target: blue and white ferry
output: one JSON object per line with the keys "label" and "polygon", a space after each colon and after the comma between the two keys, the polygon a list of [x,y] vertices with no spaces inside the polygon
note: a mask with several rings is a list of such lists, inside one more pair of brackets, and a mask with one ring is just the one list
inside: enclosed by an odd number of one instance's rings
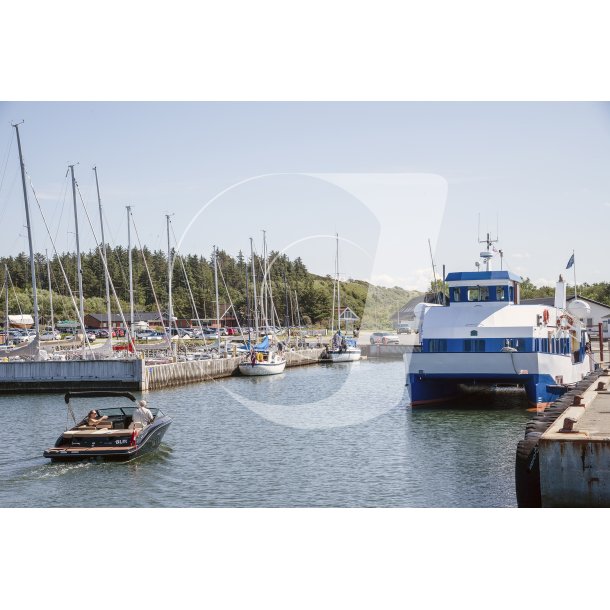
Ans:
{"label": "blue and white ferry", "polygon": [[412,353],[405,354],[406,374],[412,408],[452,400],[472,386],[518,386],[524,388],[529,402],[541,409],[546,407],[565,391],[568,386],[579,381],[596,366],[590,351],[590,341],[583,321],[589,309],[588,303],[574,299],[566,309],[566,286],[561,276],[556,286],[554,307],[535,304],[520,304],[521,277],[507,270],[493,271],[491,267],[491,242],[488,235],[486,252],[480,252],[486,269],[482,271],[449,273],[445,278],[449,291],[449,305],[419,304],[417,313],[420,344]]}

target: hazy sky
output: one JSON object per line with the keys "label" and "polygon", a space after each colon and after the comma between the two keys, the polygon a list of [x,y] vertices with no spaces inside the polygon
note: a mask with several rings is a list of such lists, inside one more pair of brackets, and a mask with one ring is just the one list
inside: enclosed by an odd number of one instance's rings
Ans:
{"label": "hazy sky", "polygon": [[[597,103],[294,103],[176,103],[143,103],[12,102],[0,104],[0,222],[5,229],[0,255],[16,254],[27,249],[25,222],[16,144],[10,121],[26,120],[20,128],[26,165],[59,250],[74,249],[72,196],[66,176],[67,164],[74,163],[80,189],[98,230],[93,164],[98,166],[102,199],[108,223],[107,241],[126,244],[125,205],[132,204],[140,238],[151,248],[166,248],[164,213],[173,213],[172,222],[183,251],[208,255],[214,243],[232,253],[249,250],[249,236],[260,251],[263,228],[267,231],[270,249],[283,249],[292,258],[300,255],[312,271],[323,274],[334,272],[335,231],[342,237],[340,263],[342,275],[405,288],[425,289],[431,278],[428,238],[432,241],[435,263],[452,271],[473,269],[480,247],[476,240],[480,213],[482,234],[499,226],[500,247],[505,253],[504,265],[538,283],[554,282],[575,249],[578,282],[609,280],[607,230],[610,223],[610,105]],[[52,249],[35,202],[31,197],[36,250]],[[95,244],[80,208],[81,247],[88,250]]]}

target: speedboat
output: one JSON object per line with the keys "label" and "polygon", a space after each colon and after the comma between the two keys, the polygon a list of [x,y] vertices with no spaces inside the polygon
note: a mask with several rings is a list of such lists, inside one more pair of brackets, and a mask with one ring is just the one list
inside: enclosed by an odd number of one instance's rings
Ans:
{"label": "speedboat", "polygon": [[[54,461],[75,461],[93,459],[108,461],[128,461],[155,450],[159,445],[172,420],[158,408],[150,407],[153,417],[152,422],[145,426],[132,422],[135,406],[124,406],[119,404],[118,398],[128,398],[133,404],[137,400],[131,393],[118,391],[89,391],[87,392],[67,392],[64,397],[70,415],[75,423],[74,427],[62,433],[53,447],[44,451],[43,456]],[[99,398],[106,398],[111,405],[95,410],[100,419],[106,415],[106,419],[93,426],[87,425],[87,416],[77,423],[70,401],[76,398],[80,399]]]}
{"label": "speedboat", "polygon": [[520,298],[521,277],[507,270],[491,270],[491,241],[488,235],[486,252],[480,252],[486,267],[485,271],[449,273],[445,279],[449,292],[448,305],[420,303],[415,309],[421,344],[405,355],[406,382],[412,407],[444,402],[459,397],[464,388],[486,386],[490,388],[516,386],[524,390],[530,404],[541,410],[553,402],[571,386],[580,381],[597,366],[591,353],[585,322],[589,306],[585,301],[574,299],[566,308],[566,286],[561,275],[556,287],[553,307],[540,304],[522,304]]}

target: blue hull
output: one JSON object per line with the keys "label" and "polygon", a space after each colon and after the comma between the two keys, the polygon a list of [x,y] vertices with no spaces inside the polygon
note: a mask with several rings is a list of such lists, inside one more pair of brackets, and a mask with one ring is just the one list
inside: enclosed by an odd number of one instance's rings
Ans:
{"label": "blue hull", "polygon": [[556,385],[554,379],[549,375],[485,375],[467,376],[459,375],[409,374],[407,379],[412,407],[423,406],[450,401],[460,396],[459,384],[474,385],[472,384],[491,385],[498,383],[511,383],[523,385],[529,402],[534,405],[544,407],[553,402],[566,390]]}

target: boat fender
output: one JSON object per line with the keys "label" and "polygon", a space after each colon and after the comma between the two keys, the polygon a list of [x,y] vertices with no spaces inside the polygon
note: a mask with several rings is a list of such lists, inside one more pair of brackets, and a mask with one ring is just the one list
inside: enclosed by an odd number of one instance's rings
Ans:
{"label": "boat fender", "polygon": [[263,356],[261,352],[257,353],[256,358],[258,362],[262,362],[263,360]]}
{"label": "boat fender", "polygon": [[515,483],[518,507],[522,508],[534,508],[541,507],[540,474],[538,448],[538,438],[534,435],[532,438],[525,439],[519,442],[517,446],[515,466]]}
{"label": "boat fender", "polygon": [[545,309],[543,313],[543,320],[545,324],[547,324],[549,320],[549,310],[547,309]]}

